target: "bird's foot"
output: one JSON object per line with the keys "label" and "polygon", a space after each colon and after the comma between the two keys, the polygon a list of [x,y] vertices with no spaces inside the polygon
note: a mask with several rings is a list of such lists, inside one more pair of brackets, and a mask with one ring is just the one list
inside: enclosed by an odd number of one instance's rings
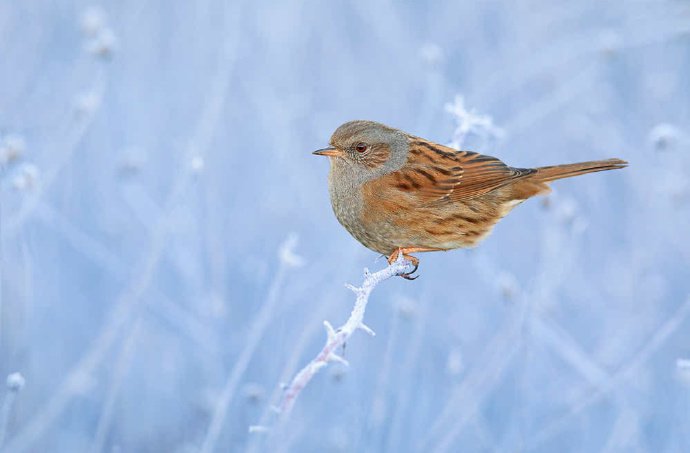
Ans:
{"label": "bird's foot", "polygon": [[414,250],[410,250],[412,249],[399,248],[391,254],[388,258],[388,263],[391,264],[398,260],[401,253],[403,258],[411,263],[413,267],[413,270],[407,273],[400,274],[401,277],[408,280],[415,280],[419,275],[413,276],[413,274],[417,271],[419,264],[419,259],[406,253]]}

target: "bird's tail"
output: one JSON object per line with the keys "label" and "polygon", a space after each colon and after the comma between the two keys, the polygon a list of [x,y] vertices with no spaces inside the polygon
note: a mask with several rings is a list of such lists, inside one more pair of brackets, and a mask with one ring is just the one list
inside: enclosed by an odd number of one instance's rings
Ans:
{"label": "bird's tail", "polygon": [[525,200],[536,195],[544,195],[550,192],[549,183],[555,180],[576,176],[588,173],[617,169],[626,167],[628,163],[622,159],[613,158],[605,160],[543,167],[537,168],[523,177],[511,184],[508,193],[508,200]]}
{"label": "bird's tail", "polygon": [[540,167],[536,169],[536,172],[531,175],[529,179],[536,182],[548,182],[556,180],[580,175],[593,172],[597,172],[623,168],[627,166],[628,162],[613,157],[612,159],[602,160],[552,166]]}

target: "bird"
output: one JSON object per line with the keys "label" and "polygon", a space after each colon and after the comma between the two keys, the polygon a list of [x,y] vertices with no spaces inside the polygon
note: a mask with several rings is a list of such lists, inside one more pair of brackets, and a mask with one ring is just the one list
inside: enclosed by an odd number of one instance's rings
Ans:
{"label": "bird", "polygon": [[390,264],[396,261],[401,253],[415,268],[401,277],[412,280],[420,260],[410,254],[474,247],[489,234],[498,221],[519,204],[532,197],[550,193],[549,183],[559,179],[626,167],[628,162],[617,158],[534,168],[510,167],[497,158],[470,151],[462,151],[427,140],[374,121],[358,120],[347,122],[338,127],[332,135],[328,147],[314,151],[314,155],[327,156],[330,161],[328,183],[331,205],[337,220],[353,237],[366,247],[387,257]]}

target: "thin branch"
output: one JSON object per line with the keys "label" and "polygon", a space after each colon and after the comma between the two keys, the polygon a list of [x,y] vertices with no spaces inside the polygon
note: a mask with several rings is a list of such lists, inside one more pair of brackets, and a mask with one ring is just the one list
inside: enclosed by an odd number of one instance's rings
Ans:
{"label": "thin branch", "polygon": [[324,321],[327,337],[325,345],[315,358],[306,365],[293,379],[285,391],[279,409],[282,414],[287,415],[291,410],[296,400],[301,392],[315,375],[330,362],[338,362],[348,365],[347,361],[334,352],[344,344],[356,330],[362,330],[370,335],[375,335],[374,331],[364,323],[364,316],[371,292],[380,283],[392,277],[401,275],[409,271],[411,264],[401,253],[396,261],[380,271],[372,273],[365,269],[365,278],[361,287],[355,287],[351,285],[346,286],[356,294],[356,302],[348,320],[336,330],[328,321]]}

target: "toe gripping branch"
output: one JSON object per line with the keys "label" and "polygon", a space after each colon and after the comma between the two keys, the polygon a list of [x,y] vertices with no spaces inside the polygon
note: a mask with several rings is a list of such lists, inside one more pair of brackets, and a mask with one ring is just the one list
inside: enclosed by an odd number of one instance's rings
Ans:
{"label": "toe gripping branch", "polygon": [[389,264],[399,261],[407,261],[412,268],[411,271],[399,274],[399,276],[407,280],[413,280],[417,279],[420,275],[412,275],[418,270],[419,264],[419,259],[406,253],[408,250],[401,248],[393,252],[388,259]]}

